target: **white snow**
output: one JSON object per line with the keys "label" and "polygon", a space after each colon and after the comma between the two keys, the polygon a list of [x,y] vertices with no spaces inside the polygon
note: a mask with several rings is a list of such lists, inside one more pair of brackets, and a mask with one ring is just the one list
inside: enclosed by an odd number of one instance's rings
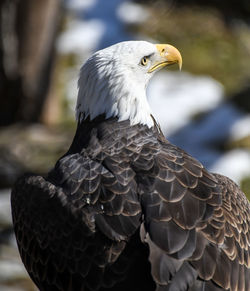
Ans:
{"label": "white snow", "polygon": [[86,10],[91,8],[92,7],[93,7],[97,0],[65,0],[64,2],[67,9],[71,10],[77,13],[80,11]]}
{"label": "white snow", "polygon": [[213,172],[222,174],[229,177],[237,183],[239,184],[241,180],[245,177],[250,175],[250,150],[236,149],[228,152],[221,156],[210,169]]}
{"label": "white snow", "polygon": [[232,140],[236,140],[241,139],[247,136],[250,136],[250,114],[243,114],[242,112],[242,118],[238,119],[232,126],[230,130],[230,139]]}
{"label": "white snow", "polygon": [[223,93],[223,89],[222,85],[211,78],[206,76],[199,76],[199,77],[183,72],[174,72],[160,71],[149,84],[148,93],[149,102],[154,113],[161,126],[164,133],[168,136],[170,135],[185,125],[190,122],[194,114],[205,112],[214,108],[222,101]]}
{"label": "white snow", "polygon": [[4,227],[8,227],[12,226],[12,218],[10,206],[10,190],[8,189],[4,189],[0,191],[0,229],[1,229]]}
{"label": "white snow", "polygon": [[27,273],[22,263],[18,261],[11,260],[8,258],[6,259],[1,259],[0,264],[0,278],[2,282],[5,281],[5,282],[13,280],[18,280],[27,278]]}
{"label": "white snow", "polygon": [[69,22],[65,31],[58,37],[57,44],[57,49],[59,53],[64,54],[68,54],[72,53],[77,54],[82,56],[86,54],[88,55],[95,50],[99,43],[102,37],[105,30],[105,25],[101,20],[95,19],[87,21],[83,21],[76,19],[69,21]]}
{"label": "white snow", "polygon": [[142,6],[138,4],[128,1],[126,2],[124,2],[118,7],[117,14],[120,20],[127,24],[131,25],[132,24],[136,24],[144,22],[149,16],[149,12]]}

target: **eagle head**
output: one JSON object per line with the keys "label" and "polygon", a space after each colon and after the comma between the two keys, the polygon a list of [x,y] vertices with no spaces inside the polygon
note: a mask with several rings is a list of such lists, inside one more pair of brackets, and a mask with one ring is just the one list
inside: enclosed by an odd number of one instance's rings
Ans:
{"label": "eagle head", "polygon": [[152,113],[147,101],[146,90],[149,81],[156,71],[166,66],[177,63],[181,69],[182,64],[182,58],[180,53],[174,46],[167,44],[154,44],[144,41],[127,41],[116,44],[94,53],[85,63],[81,69],[78,84],[79,89],[76,110],[76,118],[80,121],[88,117],[92,120],[99,115],[105,114],[106,118],[117,117],[118,121],[129,120],[131,125],[139,123],[148,125],[149,127],[153,126]]}

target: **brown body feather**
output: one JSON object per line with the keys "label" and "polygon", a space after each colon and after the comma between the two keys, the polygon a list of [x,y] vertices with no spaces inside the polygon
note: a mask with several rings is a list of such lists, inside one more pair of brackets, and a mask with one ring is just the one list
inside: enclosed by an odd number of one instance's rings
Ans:
{"label": "brown body feather", "polygon": [[92,121],[85,121],[79,124],[74,140],[69,150],[57,163],[47,177],[27,175],[17,182],[12,193],[12,207],[14,227],[21,256],[27,271],[40,290],[155,290],[164,291],[168,290],[183,291],[213,290],[250,291],[250,204],[236,184],[226,177],[210,173],[196,160],[183,151],[165,140],[158,127],[151,128],[141,125],[130,126],[129,121],[118,122],[115,118],[107,120],[100,117]]}

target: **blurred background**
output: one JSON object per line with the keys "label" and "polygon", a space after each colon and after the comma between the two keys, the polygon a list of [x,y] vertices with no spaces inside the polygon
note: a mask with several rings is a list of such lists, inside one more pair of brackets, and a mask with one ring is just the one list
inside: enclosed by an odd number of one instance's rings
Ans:
{"label": "blurred background", "polygon": [[18,254],[12,228],[9,199],[11,187],[18,176],[25,172],[33,172],[45,174],[70,145],[75,131],[74,109],[77,95],[77,81],[79,70],[82,64],[94,51],[124,40],[138,39],[151,41],[157,43],[169,43],[175,46],[181,51],[183,58],[183,69],[180,73],[175,67],[159,72],[152,81],[148,89],[149,102],[167,138],[200,160],[209,170],[227,175],[241,185],[246,194],[250,196],[250,2],[246,0],[188,0],[68,0],[0,0],[0,7],[0,290],[6,291],[25,290],[36,290],[23,267]]}

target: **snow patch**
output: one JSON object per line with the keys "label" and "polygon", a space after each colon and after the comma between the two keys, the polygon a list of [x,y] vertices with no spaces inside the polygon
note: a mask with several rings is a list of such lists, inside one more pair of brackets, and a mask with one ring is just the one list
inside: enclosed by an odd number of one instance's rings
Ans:
{"label": "snow patch", "polygon": [[70,21],[69,22],[65,31],[58,37],[57,44],[57,49],[59,53],[63,54],[67,54],[72,53],[80,55],[89,54],[96,49],[102,37],[105,30],[105,24],[101,21],[97,19],[90,20],[86,22],[75,19]]}
{"label": "snow patch", "polygon": [[235,122],[231,128],[230,133],[230,139],[232,140],[236,140],[241,139],[245,137],[250,136],[250,114],[247,114],[240,119]]}
{"label": "snow patch", "polygon": [[210,110],[218,105],[222,101],[223,93],[223,89],[222,85],[210,77],[203,76],[201,77],[197,77],[187,73],[179,72],[163,72],[158,73],[150,82],[148,90],[148,100],[156,118],[161,125],[163,132],[169,135],[173,133],[188,123],[189,123],[192,118],[195,114]]}
{"label": "snow patch", "polygon": [[94,6],[97,0],[65,0],[64,2],[67,9],[71,10],[75,12],[79,12],[80,11],[89,9]]}
{"label": "snow patch", "polygon": [[118,7],[117,14],[121,21],[122,21],[126,24],[130,25],[133,24],[137,24],[145,22],[146,20],[149,16],[149,12],[142,6],[138,4],[131,2],[127,1],[129,2],[124,2]]}
{"label": "snow patch", "polygon": [[218,159],[212,167],[211,170],[212,172],[219,173],[231,178],[233,180],[237,183],[239,184],[241,180],[245,177],[250,175],[250,152],[249,150],[235,149],[226,153]]}

